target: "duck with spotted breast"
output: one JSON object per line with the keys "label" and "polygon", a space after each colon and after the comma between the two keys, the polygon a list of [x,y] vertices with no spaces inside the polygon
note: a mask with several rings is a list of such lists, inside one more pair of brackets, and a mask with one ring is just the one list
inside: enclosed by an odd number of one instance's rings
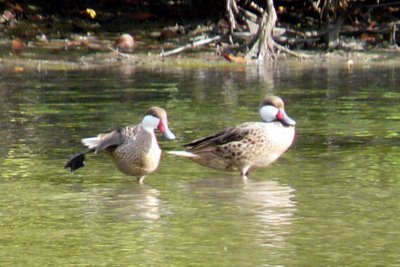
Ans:
{"label": "duck with spotted breast", "polygon": [[64,168],[70,168],[71,172],[84,166],[85,154],[92,152],[97,153],[104,152],[110,156],[118,169],[124,174],[129,175],[136,176],[139,183],[142,183],[146,175],[155,171],[158,167],[161,155],[161,150],[158,144],[154,131],[156,128],[168,139],[175,139],[175,135],[168,129],[167,114],[163,108],[157,107],[151,107],[146,111],[140,124],[122,127],[116,130],[106,134],[100,134],[96,137],[84,138],[81,142],[90,149],[86,152],[75,155],[65,164]]}
{"label": "duck with spotted breast", "polygon": [[276,96],[265,96],[259,107],[259,112],[262,122],[247,122],[237,126],[228,128],[211,135],[193,141],[184,145],[187,151],[171,151],[168,153],[188,158],[204,166],[227,171],[240,171],[241,176],[246,177],[251,172],[260,168],[266,167],[275,161],[290,147],[294,140],[295,134],[295,121],[288,116],[284,109],[284,103],[280,97]]}

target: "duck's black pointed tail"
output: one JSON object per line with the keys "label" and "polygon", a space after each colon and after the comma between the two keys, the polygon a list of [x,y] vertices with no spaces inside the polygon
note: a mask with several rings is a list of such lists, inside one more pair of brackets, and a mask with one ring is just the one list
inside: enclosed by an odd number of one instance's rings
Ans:
{"label": "duck's black pointed tail", "polygon": [[85,166],[85,154],[89,153],[87,152],[91,152],[94,150],[90,150],[88,151],[79,153],[74,155],[68,160],[64,166],[64,168],[70,168],[70,172],[72,173],[76,170],[80,168]]}

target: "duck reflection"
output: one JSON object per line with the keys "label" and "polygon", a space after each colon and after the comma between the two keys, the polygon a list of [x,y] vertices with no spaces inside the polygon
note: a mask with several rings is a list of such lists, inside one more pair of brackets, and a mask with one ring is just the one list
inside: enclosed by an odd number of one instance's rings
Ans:
{"label": "duck reflection", "polygon": [[274,226],[291,224],[291,218],[295,210],[295,203],[292,199],[295,190],[288,186],[281,185],[276,181],[252,181],[248,180],[243,185],[243,192],[239,199],[240,202],[253,208],[254,216],[267,225]]}
{"label": "duck reflection", "polygon": [[160,218],[160,201],[158,197],[160,193],[157,189],[149,187],[144,186],[140,186],[132,187],[132,184],[129,184],[117,190],[114,196],[114,204],[119,211],[119,216],[131,220],[139,219],[152,220],[156,220]]}
{"label": "duck reflection", "polygon": [[105,188],[94,188],[89,191],[85,192],[85,198],[84,212],[86,217],[91,218],[110,218],[117,221],[138,221],[142,220],[153,221],[160,219],[160,202],[159,198],[160,192],[156,189],[143,185],[132,185],[132,183],[126,183],[115,189]]}
{"label": "duck reflection", "polygon": [[295,190],[288,186],[281,185],[276,181],[250,181],[250,180],[243,184],[243,191],[238,200],[249,212],[249,216],[253,216],[259,223],[258,231],[261,238],[259,241],[261,246],[274,247],[284,247],[286,244],[286,237],[290,234],[293,215],[296,209],[296,204],[293,199]]}
{"label": "duck reflection", "polygon": [[296,203],[293,199],[295,190],[289,186],[285,185],[281,185],[278,181],[272,180],[262,181],[251,179],[247,180],[239,179],[232,179],[232,177],[226,177],[215,179],[205,179],[199,180],[193,183],[190,190],[194,192],[208,203],[212,202],[219,217],[223,216],[220,209],[229,214],[226,216],[231,219],[234,218],[230,223],[234,229],[238,225],[242,225],[241,232],[244,236],[248,235],[256,237],[261,246],[280,247],[284,246],[286,237],[290,232],[294,213],[296,210]]}

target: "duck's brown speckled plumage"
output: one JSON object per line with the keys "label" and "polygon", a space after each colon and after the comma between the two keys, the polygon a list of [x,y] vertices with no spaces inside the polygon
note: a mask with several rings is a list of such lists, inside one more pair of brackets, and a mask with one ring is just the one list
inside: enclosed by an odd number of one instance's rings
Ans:
{"label": "duck's brown speckled plumage", "polygon": [[128,175],[132,175],[137,177],[141,177],[150,173],[156,170],[160,161],[161,150],[156,140],[154,140],[151,134],[145,131],[141,124],[137,125],[134,125],[122,128],[117,131],[120,139],[120,144],[116,146],[109,146],[106,150],[107,154],[109,154],[120,171]]}
{"label": "duck's brown speckled plumage", "polygon": [[[186,148],[186,152],[174,151],[170,153],[186,157],[202,165],[217,169],[229,171],[240,171],[241,175],[245,176],[256,169],[268,166],[277,159],[289,148],[293,141],[295,133],[294,125],[294,121],[287,117],[285,118],[291,125],[282,120],[277,119],[267,122],[247,122],[234,127],[227,128],[212,135],[198,139],[184,145]],[[278,111],[282,112],[281,116],[287,116],[283,108],[283,102],[279,97],[273,96],[267,96],[261,103],[260,108],[264,106],[273,106]]]}
{"label": "duck's brown speckled plumage", "polygon": [[233,128],[229,128],[214,135],[210,140],[208,136],[205,140],[199,140],[186,144],[187,150],[197,156],[190,158],[203,165],[218,169],[230,171],[240,171],[247,168],[246,174],[255,169],[266,167],[276,160],[279,156],[285,152],[292,142],[294,134],[294,128],[284,126],[278,122],[269,123],[255,122],[250,122],[239,125]]}
{"label": "duck's brown speckled plumage", "polygon": [[[89,147],[88,153],[92,151],[96,153],[104,152],[110,156],[118,169],[125,174],[129,175],[136,176],[140,184],[146,175],[156,170],[159,164],[161,155],[161,151],[154,133],[154,129],[157,128],[169,139],[173,139],[176,137],[169,131],[167,123],[167,115],[164,109],[157,107],[153,107],[147,110],[140,124],[122,127],[116,130],[106,134],[101,134],[96,137],[86,138],[82,139],[82,143]],[[76,155],[69,160],[65,165],[73,171],[84,166],[84,159],[87,152]]]}

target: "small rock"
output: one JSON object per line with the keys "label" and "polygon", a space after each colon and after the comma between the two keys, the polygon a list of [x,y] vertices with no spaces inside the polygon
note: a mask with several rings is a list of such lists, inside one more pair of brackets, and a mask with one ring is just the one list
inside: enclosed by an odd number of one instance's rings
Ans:
{"label": "small rock", "polygon": [[16,38],[12,40],[11,45],[11,49],[13,53],[20,53],[22,50],[24,46],[23,42],[20,38]]}
{"label": "small rock", "polygon": [[115,43],[115,47],[120,50],[127,51],[131,51],[135,46],[135,42],[133,37],[129,34],[122,34],[122,35],[118,37]]}

